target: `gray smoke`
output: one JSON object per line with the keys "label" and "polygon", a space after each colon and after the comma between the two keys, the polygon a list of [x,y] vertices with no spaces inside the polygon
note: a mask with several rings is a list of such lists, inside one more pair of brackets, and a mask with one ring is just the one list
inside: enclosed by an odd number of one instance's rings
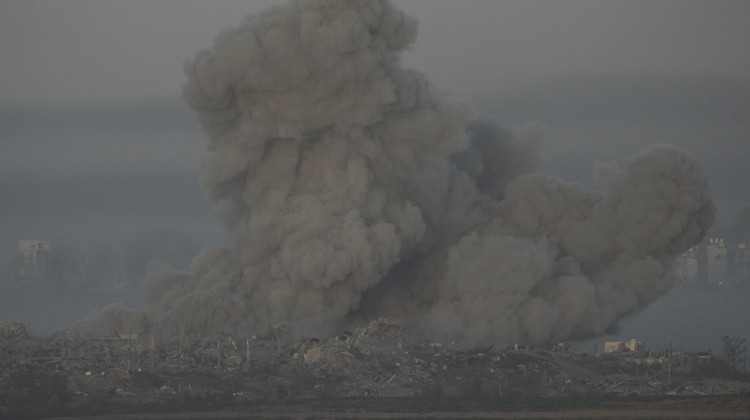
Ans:
{"label": "gray smoke", "polygon": [[648,304],[673,286],[672,264],[677,254],[699,241],[713,221],[714,209],[700,162],[682,152],[658,145],[616,165],[602,165],[597,172],[598,194],[584,192],[581,186],[530,172],[535,169],[544,133],[539,124],[529,124],[515,136],[477,119],[477,112],[467,103],[446,100],[434,92],[426,76],[401,66],[398,55],[416,39],[417,22],[386,1],[295,1],[246,18],[237,28],[223,30],[213,45],[186,64],[185,99],[200,120],[210,140],[201,181],[218,219],[232,238],[233,247],[205,249],[193,260],[189,273],[155,265],[141,284],[143,311],[110,306],[80,322],[72,330],[95,334],[115,328],[158,334],[178,327],[207,333],[253,331],[284,321],[315,332],[331,330],[375,316],[405,317],[419,336],[469,345],[480,343],[542,343],[597,335],[616,324],[619,318]]}

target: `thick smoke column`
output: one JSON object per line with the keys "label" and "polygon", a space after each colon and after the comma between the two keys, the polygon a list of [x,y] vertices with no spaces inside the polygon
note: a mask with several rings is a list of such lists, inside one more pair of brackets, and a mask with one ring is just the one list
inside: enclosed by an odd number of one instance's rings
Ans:
{"label": "thick smoke column", "polygon": [[602,195],[585,194],[578,185],[568,185],[546,175],[526,175],[510,184],[493,220],[477,232],[464,237],[450,250],[447,273],[441,284],[441,297],[425,320],[434,333],[453,334],[479,342],[516,342],[539,343],[600,335],[624,315],[650,303],[670,289],[676,280],[672,264],[676,255],[701,238],[713,221],[714,209],[699,161],[672,148],[655,146],[625,161],[623,165],[603,168],[599,181],[604,190]]}
{"label": "thick smoke column", "polygon": [[599,168],[597,195],[545,175],[522,175],[535,169],[543,134],[537,124],[524,127],[515,138],[477,119],[470,104],[446,101],[434,93],[425,75],[400,67],[398,54],[415,40],[418,24],[385,1],[295,1],[246,18],[239,27],[221,32],[210,50],[201,51],[185,68],[188,78],[183,94],[211,139],[201,181],[217,216],[234,241],[232,249],[208,248],[195,258],[188,273],[163,266],[153,267],[141,285],[144,311],[109,307],[79,323],[74,329],[83,332],[115,328],[154,332],[173,331],[176,326],[208,333],[254,331],[282,321],[319,332],[378,315],[406,317],[416,332],[436,340],[456,340],[465,346],[480,343],[541,343],[602,334],[623,316],[650,303],[673,285],[671,264],[678,253],[700,240],[713,220],[714,210],[700,163],[680,151],[658,145],[622,163]]}

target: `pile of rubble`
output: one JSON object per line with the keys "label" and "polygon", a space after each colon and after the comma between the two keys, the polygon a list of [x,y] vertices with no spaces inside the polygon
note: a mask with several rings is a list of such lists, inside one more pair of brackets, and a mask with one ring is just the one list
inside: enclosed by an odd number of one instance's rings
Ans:
{"label": "pile of rubble", "polygon": [[356,330],[326,339],[304,338],[294,334],[288,325],[275,326],[260,334],[241,338],[227,335],[206,339],[179,331],[160,344],[154,338],[125,333],[88,341],[72,340],[63,331],[45,340],[29,336],[22,324],[9,324],[0,329],[0,408],[17,405],[84,406],[95,401],[130,401],[134,404],[170,401],[270,400],[357,397],[492,397],[603,395],[690,395],[750,392],[747,375],[735,380],[715,378],[705,374],[722,363],[710,355],[679,352],[647,353],[607,353],[600,355],[566,352],[563,345],[546,350],[514,346],[505,350],[491,347],[464,350],[438,343],[408,343],[406,323],[396,320],[378,319]]}
{"label": "pile of rubble", "polygon": [[16,342],[25,339],[28,335],[27,329],[23,323],[17,322],[11,322],[0,327],[0,338],[5,342]]}

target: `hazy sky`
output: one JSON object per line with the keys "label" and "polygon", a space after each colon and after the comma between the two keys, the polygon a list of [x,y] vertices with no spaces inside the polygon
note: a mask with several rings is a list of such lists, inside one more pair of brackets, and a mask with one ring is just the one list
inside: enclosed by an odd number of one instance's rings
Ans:
{"label": "hazy sky", "polygon": [[[642,74],[667,74],[672,76],[745,77],[750,73],[750,56],[748,52],[750,5],[747,1],[568,1],[465,1],[415,0],[396,2],[404,10],[420,19],[420,37],[406,62],[429,73],[439,87],[462,94],[474,94],[553,76],[583,74],[625,75]],[[105,0],[4,0],[0,6],[0,50],[3,56],[0,72],[0,105],[11,108],[46,105],[101,104],[177,98],[182,80],[181,63],[199,48],[208,46],[221,28],[234,25],[244,16],[278,2],[268,1],[135,0],[127,1]]]}
{"label": "hazy sky", "polygon": [[[550,131],[542,168],[587,183],[593,161],[619,159],[655,142],[673,143],[700,157],[712,171],[712,183],[721,206],[718,220],[725,225],[746,202],[750,132],[750,1],[464,1],[414,0],[396,2],[400,7],[420,20],[420,33],[412,50],[404,58],[406,64],[427,73],[438,88],[457,96],[468,97],[512,129],[530,120],[541,120]],[[11,146],[0,158],[2,172],[21,173],[32,165],[39,174],[122,170],[126,172],[153,170],[195,171],[203,142],[181,102],[182,62],[210,44],[221,29],[237,24],[244,16],[272,5],[277,1],[115,0],[7,0],[0,3],[0,50],[4,54],[0,68],[0,137]]]}
{"label": "hazy sky", "polygon": [[[136,0],[3,0],[0,4],[0,141],[5,147],[0,156],[0,261],[16,257],[17,240],[33,236],[83,244],[108,238],[117,243],[139,233],[166,228],[191,235],[199,243],[222,241],[221,233],[200,193],[197,170],[204,141],[202,134],[181,101],[182,63],[202,48],[208,47],[222,28],[235,25],[245,16],[279,1]],[[511,130],[532,119],[545,123],[549,137],[543,153],[542,170],[588,184],[594,161],[620,159],[658,141],[685,148],[704,161],[719,209],[719,226],[729,225],[737,211],[750,204],[750,29],[750,1],[571,1],[479,1],[409,0],[395,3],[421,22],[417,42],[404,58],[406,64],[428,74],[438,89],[470,99]]]}

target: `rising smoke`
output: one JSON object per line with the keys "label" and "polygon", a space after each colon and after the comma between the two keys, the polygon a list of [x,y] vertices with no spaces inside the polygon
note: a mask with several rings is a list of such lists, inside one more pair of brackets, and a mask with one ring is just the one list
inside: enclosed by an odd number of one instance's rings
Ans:
{"label": "rising smoke", "polygon": [[418,336],[470,346],[479,343],[542,343],[600,335],[627,314],[646,306],[673,286],[672,264],[677,254],[699,241],[713,221],[714,209],[700,162],[682,152],[663,146],[653,147],[619,164],[599,165],[596,175],[597,194],[547,175],[533,174],[544,134],[539,124],[528,124],[515,136],[479,120],[471,104],[446,100],[434,91],[425,75],[401,66],[398,55],[416,39],[417,22],[386,1],[295,1],[246,18],[239,27],[222,31],[211,49],[202,51],[186,65],[185,97],[210,139],[201,182],[220,222],[231,236],[233,247],[205,249],[192,262],[189,273],[154,265],[140,286],[144,309],[127,309],[116,304],[91,315],[71,329],[82,333],[101,333],[116,329],[155,333],[173,331],[176,326],[199,332],[250,332],[284,321],[308,331],[325,332],[377,316],[405,317]]}

